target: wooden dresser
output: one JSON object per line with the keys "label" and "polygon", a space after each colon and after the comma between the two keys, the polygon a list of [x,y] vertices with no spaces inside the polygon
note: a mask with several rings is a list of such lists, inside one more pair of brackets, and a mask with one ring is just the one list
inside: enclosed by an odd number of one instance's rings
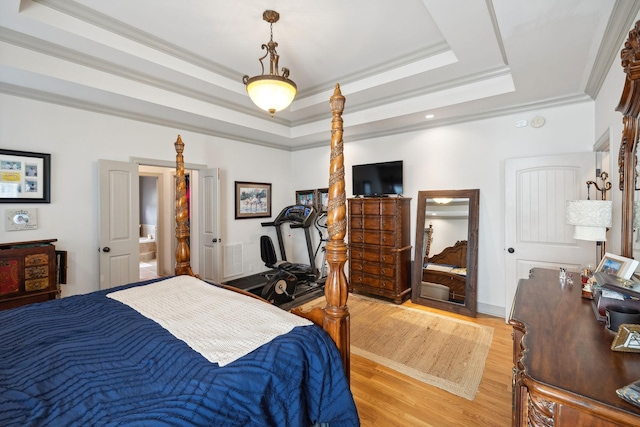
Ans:
{"label": "wooden dresser", "polygon": [[53,244],[57,239],[9,243],[0,243],[0,310],[17,307],[23,305],[55,299],[59,293],[56,272],[56,252]]}
{"label": "wooden dresser", "polygon": [[509,322],[514,327],[513,358],[513,426],[640,426],[640,408],[626,402],[617,396],[616,389],[640,379],[640,353],[613,352],[610,348],[614,334],[606,330],[603,323],[596,320],[589,300],[582,299],[579,276],[574,277],[575,284],[560,286],[558,270],[536,269],[531,270],[529,279],[521,280],[516,293]]}
{"label": "wooden dresser", "polygon": [[349,216],[349,272],[350,276],[349,291],[372,294],[390,299],[399,304],[411,296],[411,287],[410,202],[411,198],[393,197],[383,197],[381,198],[353,198],[348,200]]}

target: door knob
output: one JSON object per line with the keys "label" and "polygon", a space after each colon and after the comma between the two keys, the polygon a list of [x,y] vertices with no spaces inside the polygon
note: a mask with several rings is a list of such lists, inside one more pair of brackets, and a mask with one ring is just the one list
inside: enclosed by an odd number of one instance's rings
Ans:
{"label": "door knob", "polygon": [[110,252],[110,248],[108,247],[104,247],[103,250],[103,252]]}
{"label": "door knob", "polygon": [[212,241],[214,243],[221,242],[221,239],[215,238],[213,238]]}
{"label": "door knob", "polygon": [[515,251],[515,249],[511,247],[509,249],[508,247],[508,252],[510,253],[514,253]]}

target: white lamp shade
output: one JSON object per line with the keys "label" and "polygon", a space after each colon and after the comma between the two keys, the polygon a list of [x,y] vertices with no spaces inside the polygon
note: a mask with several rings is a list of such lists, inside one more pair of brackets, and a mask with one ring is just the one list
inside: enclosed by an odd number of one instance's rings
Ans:
{"label": "white lamp shade", "polygon": [[595,241],[606,241],[606,234],[607,228],[612,226],[612,201],[584,200],[575,200],[566,202],[566,224],[575,225],[573,239]]}
{"label": "white lamp shade", "polygon": [[246,89],[252,101],[261,109],[268,111],[272,114],[288,107],[293,100],[297,92],[297,88],[290,80],[277,76],[270,76],[266,75],[252,78],[246,83]]}

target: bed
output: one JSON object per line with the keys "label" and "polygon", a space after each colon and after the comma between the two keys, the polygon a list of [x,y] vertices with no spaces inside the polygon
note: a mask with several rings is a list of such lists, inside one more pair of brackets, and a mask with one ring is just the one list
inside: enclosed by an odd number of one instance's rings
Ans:
{"label": "bed", "polygon": [[462,303],[465,301],[466,287],[467,247],[467,240],[462,241],[458,241],[452,246],[445,248],[440,253],[429,257],[425,255],[422,277],[422,287],[421,294],[439,299]]}
{"label": "bed", "polygon": [[185,146],[179,135],[176,144],[176,267],[174,276],[21,307],[0,312],[0,426],[74,425],[199,426],[211,425],[238,426],[298,426],[315,425],[350,426],[360,424],[349,386],[350,370],[348,292],[344,268],[347,258],[344,240],[346,220],[342,126],[343,97],[337,84],[330,102],[332,114],[327,256],[329,272],[325,287],[326,306],[308,312],[298,309],[293,313],[286,312],[251,294],[200,280],[191,270],[183,151]]}

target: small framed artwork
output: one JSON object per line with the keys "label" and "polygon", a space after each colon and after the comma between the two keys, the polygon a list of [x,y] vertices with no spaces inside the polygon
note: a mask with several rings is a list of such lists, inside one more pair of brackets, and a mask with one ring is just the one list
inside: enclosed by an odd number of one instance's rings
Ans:
{"label": "small framed artwork", "polygon": [[323,188],[321,189],[317,189],[316,191],[317,203],[317,207],[316,207],[319,212],[327,212],[328,210],[328,193],[329,189],[327,188]]}
{"label": "small framed artwork", "polygon": [[5,230],[10,231],[33,230],[38,228],[37,209],[7,209],[5,212]]}
{"label": "small framed artwork", "polygon": [[608,253],[605,253],[600,263],[594,272],[603,272],[629,280],[638,266],[638,261]]}
{"label": "small framed artwork", "polygon": [[296,204],[298,205],[311,206],[315,207],[316,195],[316,190],[301,190],[296,192]]}
{"label": "small framed artwork", "polygon": [[50,203],[50,154],[0,149],[0,203]]}
{"label": "small framed artwork", "polygon": [[611,350],[625,352],[640,352],[640,325],[636,324],[620,324],[617,334],[612,343]]}
{"label": "small framed artwork", "polygon": [[272,196],[270,183],[241,182],[235,181],[235,219],[262,218],[271,216],[271,202]]}

